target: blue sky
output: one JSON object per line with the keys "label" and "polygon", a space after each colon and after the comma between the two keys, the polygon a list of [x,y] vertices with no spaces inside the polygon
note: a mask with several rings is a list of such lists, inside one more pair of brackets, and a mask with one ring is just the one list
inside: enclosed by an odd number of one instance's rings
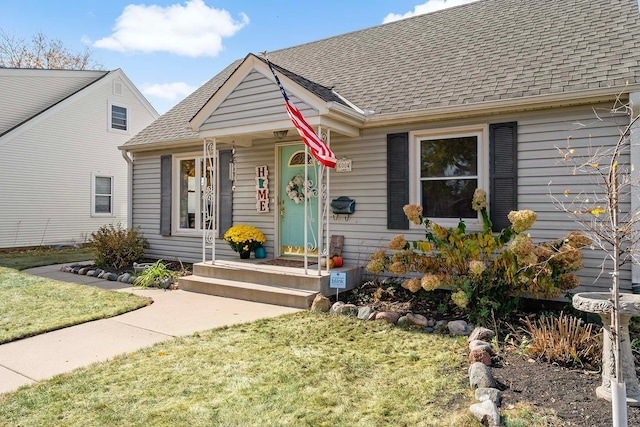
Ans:
{"label": "blue sky", "polygon": [[251,52],[271,51],[378,25],[388,21],[470,2],[475,0],[318,0],[311,2],[296,0],[145,0],[130,1],[112,0],[22,0],[3,3],[0,15],[0,30],[10,37],[29,39],[39,31],[51,39],[61,40],[66,47],[73,51],[83,51],[86,45],[91,49],[93,59],[101,63],[105,69],[121,68],[161,115],[233,61]]}

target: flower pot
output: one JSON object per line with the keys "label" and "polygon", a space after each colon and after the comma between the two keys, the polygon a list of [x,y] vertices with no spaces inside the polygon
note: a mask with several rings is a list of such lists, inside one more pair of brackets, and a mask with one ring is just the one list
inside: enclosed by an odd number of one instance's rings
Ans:
{"label": "flower pot", "polygon": [[254,254],[256,259],[264,259],[266,256],[266,248],[261,246],[255,249],[255,253]]}
{"label": "flower pot", "polygon": [[250,257],[250,251],[241,251],[240,254],[240,258],[243,259],[249,259]]}

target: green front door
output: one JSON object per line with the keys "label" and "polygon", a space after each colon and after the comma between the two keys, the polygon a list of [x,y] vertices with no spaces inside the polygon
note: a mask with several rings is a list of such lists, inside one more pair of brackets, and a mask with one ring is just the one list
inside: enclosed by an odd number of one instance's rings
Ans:
{"label": "green front door", "polygon": [[[317,211],[318,207],[317,196],[316,163],[309,153],[307,157],[308,167],[307,182],[311,185],[305,190],[304,182],[305,172],[305,153],[303,145],[280,147],[280,245],[281,255],[304,255],[304,228],[306,223],[308,253],[317,255]],[[309,195],[306,219],[304,197],[305,193]]]}

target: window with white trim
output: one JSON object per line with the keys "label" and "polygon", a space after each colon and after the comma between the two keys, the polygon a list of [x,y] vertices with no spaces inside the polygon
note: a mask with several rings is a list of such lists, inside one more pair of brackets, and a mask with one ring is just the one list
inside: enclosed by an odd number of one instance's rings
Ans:
{"label": "window with white trim", "polygon": [[[174,231],[179,233],[182,232],[201,231],[203,222],[202,213],[203,193],[211,183],[212,178],[206,169],[211,166],[208,159],[206,162],[207,166],[205,166],[205,159],[201,156],[190,156],[188,157],[174,157],[174,168],[173,177],[174,187],[172,204],[173,208],[173,217],[172,224],[175,224]],[[207,221],[214,219],[214,207],[212,203],[208,208],[209,218]],[[218,205],[218,197],[219,191],[215,191],[216,199],[215,204]],[[210,228],[208,222],[205,228]],[[215,219],[217,224],[217,212]]]}
{"label": "window with white trim", "polygon": [[109,129],[115,131],[128,132],[128,108],[122,105],[110,104],[109,107]]}
{"label": "window with white trim", "polygon": [[478,213],[472,209],[472,199],[476,188],[486,188],[486,148],[483,136],[483,130],[457,131],[452,129],[451,132],[413,132],[410,141],[410,156],[414,159],[410,173],[411,203],[421,205],[423,209],[423,217],[454,223],[461,219],[478,219]]}
{"label": "window with white trim", "polygon": [[92,177],[92,215],[101,216],[113,216],[113,206],[114,180],[114,176],[102,175],[94,175]]}

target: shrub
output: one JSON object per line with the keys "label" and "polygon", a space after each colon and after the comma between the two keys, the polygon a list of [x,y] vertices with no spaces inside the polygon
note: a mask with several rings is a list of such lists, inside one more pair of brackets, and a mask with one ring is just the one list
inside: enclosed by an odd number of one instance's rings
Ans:
{"label": "shrub", "polygon": [[141,258],[148,247],[148,242],[142,235],[138,229],[132,228],[126,229],[120,224],[115,225],[110,224],[103,226],[91,235],[93,242],[93,247],[95,255],[95,261],[98,266],[110,266],[118,269],[126,266]]}
{"label": "shrub", "polygon": [[561,313],[557,316],[550,316],[542,317],[533,323],[528,317],[523,320],[525,327],[521,330],[528,336],[524,338],[519,338],[525,350],[531,357],[569,367],[577,365],[593,367],[598,364],[602,353],[602,345],[600,335],[592,330],[592,324],[585,324],[581,319]]}
{"label": "shrub", "polygon": [[404,207],[405,214],[413,223],[424,226],[426,231],[424,240],[408,242],[402,234],[390,240],[388,248],[394,252],[389,254],[383,249],[373,254],[367,268],[368,272],[377,273],[387,272],[400,276],[416,273],[423,276],[419,279],[410,275],[401,286],[415,293],[429,291],[439,288],[449,288],[452,292],[452,300],[467,313],[470,320],[485,323],[494,314],[501,317],[511,312],[517,305],[521,296],[555,298],[579,285],[579,279],[572,272],[582,268],[582,255],[579,249],[592,242],[583,235],[574,231],[564,238],[535,245],[528,234],[524,234],[535,222],[537,215],[531,210],[513,211],[508,215],[511,225],[494,236],[486,207],[486,194],[481,190],[476,190],[472,206],[482,217],[482,231],[467,233],[465,221],[460,220],[457,227],[447,229],[422,216],[422,206],[408,205]]}

